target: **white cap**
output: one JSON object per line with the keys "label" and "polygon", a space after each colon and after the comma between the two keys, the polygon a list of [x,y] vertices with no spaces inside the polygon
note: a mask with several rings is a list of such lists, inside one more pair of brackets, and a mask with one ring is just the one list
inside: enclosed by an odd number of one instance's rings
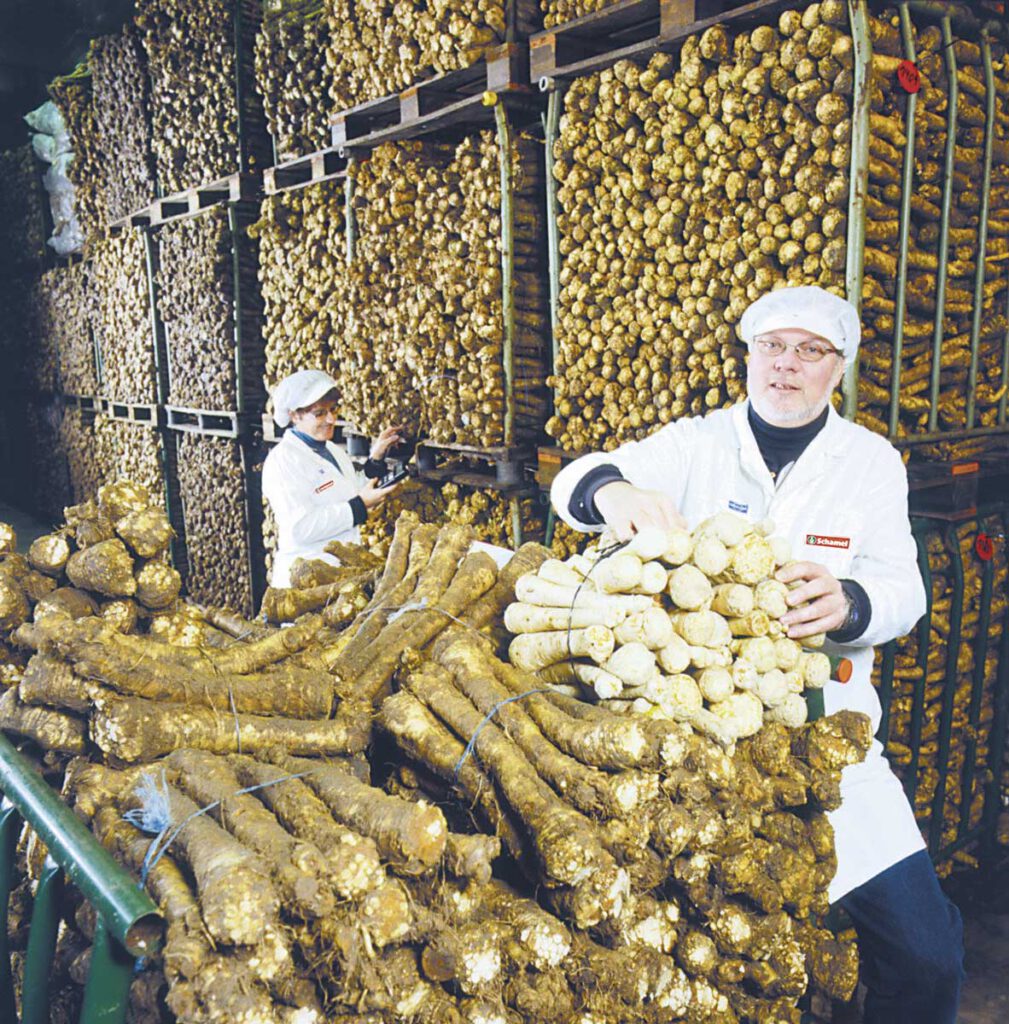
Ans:
{"label": "white cap", "polygon": [[856,358],[860,340],[860,324],[857,310],[850,302],[817,286],[782,287],[764,295],[749,305],[742,315],[738,330],[739,337],[749,345],[757,336],[783,329],[804,329],[829,341],[844,355],[845,366],[850,365]]}
{"label": "white cap", "polygon": [[336,381],[328,374],[320,370],[306,369],[289,375],[279,382],[272,392],[272,399],[274,408],[273,417],[279,427],[284,428],[290,424],[292,411],[308,407],[338,387]]}

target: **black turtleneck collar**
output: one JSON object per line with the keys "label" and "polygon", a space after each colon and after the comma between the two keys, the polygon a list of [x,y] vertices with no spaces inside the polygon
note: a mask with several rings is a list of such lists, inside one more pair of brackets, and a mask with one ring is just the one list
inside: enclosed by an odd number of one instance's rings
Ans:
{"label": "black turtleneck collar", "polygon": [[810,423],[795,427],[783,427],[770,424],[761,418],[751,403],[748,410],[748,420],[761,454],[772,476],[776,479],[781,470],[798,459],[809,444],[823,428],[827,421],[829,409],[825,407],[821,414]]}

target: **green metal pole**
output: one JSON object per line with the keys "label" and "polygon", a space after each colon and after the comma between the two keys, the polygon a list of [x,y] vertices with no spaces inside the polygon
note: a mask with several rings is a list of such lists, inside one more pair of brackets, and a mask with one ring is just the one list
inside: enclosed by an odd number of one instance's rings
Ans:
{"label": "green metal pole", "polygon": [[549,548],[552,544],[556,525],[556,514],[552,505],[549,501],[548,496],[548,508],[545,525],[544,545]]}
{"label": "green metal pole", "polygon": [[[897,282],[893,347],[889,426],[889,435],[891,439],[897,436],[899,418],[899,396],[906,309],[909,237],[914,170],[917,93],[908,93],[906,102],[904,162],[902,172],[902,185]],[[913,28],[906,2],[899,6],[900,19],[905,58],[913,62],[916,58]]]}
{"label": "green metal pole", "polygon": [[238,151],[238,164],[237,171],[242,172],[250,170],[248,158],[248,128],[244,111],[246,91],[244,63],[243,58],[244,38],[243,4],[240,0],[234,4],[234,33],[233,37],[235,70],[235,93]]}
{"label": "green metal pole", "polygon": [[111,940],[105,921],[99,916],[96,926],[92,950],[91,965],[85,987],[80,1021],[98,1024],[121,1024],[125,1021],[129,1003],[129,990],[136,970],[136,961],[117,943]]}
{"label": "green metal pole", "polygon": [[158,313],[159,291],[157,281],[157,276],[159,269],[159,255],[150,226],[139,229],[143,238],[149,309],[149,319],[155,369],[155,401],[160,405],[164,405],[167,401],[168,382],[167,377],[167,351],[163,324]]}
{"label": "green metal pole", "polygon": [[10,893],[13,887],[17,838],[22,820],[15,807],[6,800],[0,810],[0,1021],[16,1021],[15,996],[10,961],[10,951],[8,935],[8,918]]}
{"label": "green metal pole", "polygon": [[22,992],[22,1024],[49,1024],[49,1000],[50,995],[49,978],[54,957],[60,914],[60,901],[63,888],[62,870],[54,861],[49,858],[37,885],[24,964]]}
{"label": "green metal pole", "polygon": [[557,374],[558,362],[559,328],[560,254],[557,193],[557,183],[553,173],[554,149],[558,137],[560,116],[563,106],[563,86],[555,81],[549,93],[545,124],[545,167],[547,244],[551,331],[551,363],[552,373]]}
{"label": "green metal pole", "polygon": [[[1000,386],[1002,394],[998,406],[998,424],[1000,428],[1006,425],[1009,393],[1009,327],[1007,327],[1003,341],[1002,368]],[[1009,289],[1007,289],[1007,320],[1009,320]]]}
{"label": "green metal pole", "polygon": [[502,297],[504,324],[503,366],[505,382],[505,398],[504,445],[511,447],[514,443],[515,398],[514,373],[515,300],[514,293],[514,226],[511,135],[507,112],[499,97],[494,107],[500,155],[502,247]]}
{"label": "green metal pole", "polygon": [[881,719],[877,737],[885,748],[889,737],[890,714],[892,701],[896,650],[896,641],[890,641],[882,647],[880,682],[878,693],[881,706]]}
{"label": "green metal pole", "polygon": [[345,219],[346,241],[346,260],[349,266],[354,262],[356,246],[356,223],[353,210],[354,185],[353,170],[356,165],[356,158],[352,154],[347,157],[347,165],[345,181]]}
{"label": "green metal pole", "polygon": [[937,427],[941,361],[941,350],[943,337],[949,250],[949,232],[955,158],[959,87],[950,18],[946,16],[941,19],[942,36],[949,91],[947,110],[947,125],[943,188],[941,208],[935,319],[933,336],[930,384],[930,404],[928,420],[928,431],[933,432]]}
{"label": "green metal pole", "polygon": [[147,955],[157,950],[161,943],[162,920],[155,905],[97,841],[87,828],[57,796],[43,779],[17,751],[5,736],[0,735],[0,789],[32,827],[53,857],[84,896],[107,921],[114,938],[134,956]]}
{"label": "green metal pole", "polygon": [[966,425],[969,430],[974,427],[976,408],[976,393],[986,265],[986,254],[990,205],[995,111],[995,87],[990,38],[986,31],[982,36],[982,55],[984,67],[986,96],[982,183],[972,320],[970,336],[971,353],[968,377],[966,408]]}
{"label": "green metal pole", "polygon": [[928,520],[917,520],[912,523],[914,537],[918,550],[918,564],[926,594],[926,611],[918,625],[917,641],[918,653],[918,666],[921,671],[921,677],[915,681],[912,689],[909,744],[910,748],[910,758],[907,776],[904,781],[904,789],[913,808],[918,785],[917,773],[920,760],[926,690],[927,686],[928,662],[933,607],[932,590],[932,575],[928,557],[927,541],[923,535],[928,531]]}
{"label": "green metal pole", "polygon": [[930,852],[935,858],[940,854],[943,835],[946,790],[949,773],[949,761],[954,703],[956,693],[964,598],[964,580],[963,567],[956,525],[950,524],[946,532],[946,541],[949,553],[953,584],[950,608],[946,669],[943,690],[936,765],[938,776],[938,781],[932,804],[928,843]]}
{"label": "green metal pole", "polygon": [[[1003,612],[1001,640],[996,681],[994,691],[994,706],[987,765],[986,794],[982,827],[981,856],[983,866],[988,867],[994,860],[999,848],[997,837],[998,820],[1001,809],[1001,788],[1009,722],[1009,613]],[[1009,535],[1009,514],[1003,509],[1001,516],[1003,538]]]}
{"label": "green metal pole", "polygon": [[[985,666],[988,650],[994,571],[995,564],[992,559],[983,564],[982,585],[979,608],[979,617],[974,644],[974,669],[970,704],[968,713],[970,726],[966,731],[966,739],[960,809],[959,835],[969,830],[975,771],[975,764],[985,683]],[[983,525],[979,517],[978,530]]]}
{"label": "green metal pole", "polygon": [[234,326],[234,353],[235,393],[236,411],[240,418],[245,414],[245,387],[242,358],[244,350],[244,342],[242,321],[243,301],[241,282],[240,234],[241,230],[236,203],[227,203],[229,232],[231,237],[232,275],[233,294],[232,299]]}
{"label": "green metal pole", "polygon": [[[861,314],[865,243],[865,208],[868,185],[870,96],[869,88],[871,75],[872,49],[867,4],[862,0],[848,0],[848,9],[855,54],[855,66],[852,119],[846,278],[846,292],[848,299]],[[859,371],[856,360],[845,371],[843,390],[844,394],[843,413],[846,418],[853,419],[857,408],[858,375]]]}

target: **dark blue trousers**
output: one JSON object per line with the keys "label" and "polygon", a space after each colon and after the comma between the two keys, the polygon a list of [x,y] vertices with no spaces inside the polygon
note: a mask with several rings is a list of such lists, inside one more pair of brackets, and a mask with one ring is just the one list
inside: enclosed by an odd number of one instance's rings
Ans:
{"label": "dark blue trousers", "polygon": [[868,990],[863,1024],[955,1024],[964,971],[963,929],[959,911],[941,890],[930,858],[924,850],[902,860],[841,898],[838,903],[850,916],[856,928],[861,962],[861,977]]}

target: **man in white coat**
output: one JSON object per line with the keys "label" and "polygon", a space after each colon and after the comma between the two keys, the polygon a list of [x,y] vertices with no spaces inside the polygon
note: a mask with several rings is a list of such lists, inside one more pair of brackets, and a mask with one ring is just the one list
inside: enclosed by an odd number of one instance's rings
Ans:
{"label": "man in white coat", "polygon": [[[784,622],[792,639],[827,632],[827,651],[849,657],[854,668],[847,684],[831,681],[823,692],[827,714],[846,707],[868,714],[876,732],[882,711],[870,678],[874,646],[908,632],[924,612],[926,600],[908,520],[906,474],[898,453],[886,440],[836,415],[829,398],[857,353],[860,331],[857,313],[848,302],[815,286],[773,291],[750,305],[740,321],[739,335],[748,346],[748,401],[701,417],[681,419],[611,453],[587,455],[568,465],[553,482],[552,501],[559,515],[576,530],[600,530],[605,525],[622,540],[644,526],[693,526],[717,512],[731,510],[755,522],[772,519],[776,533],[789,540],[795,562],[779,570],[778,579],[794,584]],[[868,1024],[954,1024],[963,974],[962,927],[957,909],[942,892],[904,793],[875,740],[865,763],[844,769],[841,807],[829,815],[835,834],[838,867],[828,895],[851,915],[859,936]]]}
{"label": "man in white coat", "polygon": [[262,488],[277,521],[278,541],[271,578],[272,587],[290,587],[290,571],[295,558],[318,558],[338,565],[338,560],[323,550],[330,540],[360,543],[359,527],[371,509],[381,504],[399,485],[382,488],[377,483],[385,468],[381,461],[390,448],[400,439],[398,426],[384,429],[374,443],[362,477],[345,451],[331,442],[338,414],[336,381],[320,370],[300,370],[283,379],[272,392],[275,422],[287,431],[264,462]]}

